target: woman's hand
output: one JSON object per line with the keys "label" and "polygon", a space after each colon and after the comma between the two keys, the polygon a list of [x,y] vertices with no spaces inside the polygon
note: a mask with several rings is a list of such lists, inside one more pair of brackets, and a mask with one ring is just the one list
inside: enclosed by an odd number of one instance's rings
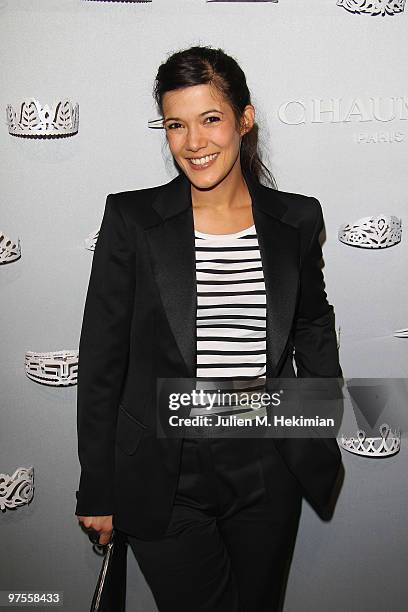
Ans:
{"label": "woman's hand", "polygon": [[104,545],[108,543],[110,539],[113,528],[112,515],[107,515],[105,516],[78,516],[78,520],[81,525],[87,530],[91,529],[97,531],[100,535],[98,543],[100,545]]}

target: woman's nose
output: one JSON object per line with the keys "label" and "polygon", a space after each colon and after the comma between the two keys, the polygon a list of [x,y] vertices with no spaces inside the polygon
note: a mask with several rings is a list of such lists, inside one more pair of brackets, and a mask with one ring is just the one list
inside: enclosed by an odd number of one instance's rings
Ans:
{"label": "woman's nose", "polygon": [[186,139],[186,147],[189,151],[194,152],[198,151],[206,146],[206,140],[200,130],[196,128],[190,129],[188,131]]}

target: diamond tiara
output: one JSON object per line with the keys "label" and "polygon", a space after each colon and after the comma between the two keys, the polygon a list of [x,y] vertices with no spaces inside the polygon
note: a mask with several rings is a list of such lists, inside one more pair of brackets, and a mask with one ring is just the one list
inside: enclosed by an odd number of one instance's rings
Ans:
{"label": "diamond tiara", "polygon": [[33,477],[34,479],[34,469],[32,466],[28,468],[22,467],[17,468],[11,476],[8,474],[0,474],[0,509],[4,511],[7,509],[13,509],[30,502],[33,496],[34,490]]}
{"label": "diamond tiara", "polygon": [[8,263],[16,260],[21,257],[21,251],[20,241],[19,237],[16,243],[4,233],[0,231],[0,264]]}
{"label": "diamond tiara", "polygon": [[90,1],[109,2],[128,3],[149,3],[153,1],[151,0],[84,0],[86,1]]}
{"label": "diamond tiara", "polygon": [[27,377],[36,382],[53,386],[64,386],[75,385],[77,382],[77,375],[79,354],[79,350],[64,350],[52,352],[39,352],[27,351],[25,358],[25,368]]}
{"label": "diamond tiara", "polygon": [[78,132],[79,124],[79,103],[74,105],[67,99],[59,100],[55,102],[51,108],[47,105],[42,106],[39,101],[34,98],[27,98],[21,104],[17,113],[9,103],[6,108],[6,115],[9,133],[14,136],[31,137],[41,138],[42,137],[57,137],[72,136]]}
{"label": "diamond tiara", "polygon": [[85,248],[89,250],[94,251],[99,234],[99,228],[89,234],[84,240]]}
{"label": "diamond tiara", "polygon": [[372,15],[380,15],[385,16],[386,14],[391,15],[404,11],[405,4],[406,0],[338,0],[336,5],[341,6],[350,12],[362,14],[363,13],[368,13]]}
{"label": "diamond tiara", "polygon": [[248,2],[246,3],[255,2],[268,2],[277,3],[280,1],[278,0],[205,0],[208,2],[225,2],[223,3],[230,2]]}
{"label": "diamond tiara", "polygon": [[402,227],[402,221],[393,215],[379,214],[381,215],[363,217],[352,223],[346,223],[340,226],[338,233],[339,240],[344,243],[353,246],[374,249],[385,248],[395,245],[401,241]]}
{"label": "diamond tiara", "polygon": [[341,446],[346,450],[355,454],[368,457],[384,457],[392,455],[398,452],[400,448],[400,442],[401,436],[399,431],[391,431],[390,426],[384,422],[379,428],[382,437],[366,437],[365,430],[358,430],[357,437],[341,437],[340,442]]}

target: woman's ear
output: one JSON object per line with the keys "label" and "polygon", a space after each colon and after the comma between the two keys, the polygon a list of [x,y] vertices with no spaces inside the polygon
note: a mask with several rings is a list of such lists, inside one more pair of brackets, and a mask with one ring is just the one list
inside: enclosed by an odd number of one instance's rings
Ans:
{"label": "woman's ear", "polygon": [[254,124],[255,118],[255,110],[253,106],[249,104],[245,108],[243,114],[241,118],[241,136],[242,136],[251,130]]}

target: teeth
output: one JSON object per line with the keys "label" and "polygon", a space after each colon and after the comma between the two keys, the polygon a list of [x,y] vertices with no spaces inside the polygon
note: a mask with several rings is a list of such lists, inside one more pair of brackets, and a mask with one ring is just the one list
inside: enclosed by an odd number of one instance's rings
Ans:
{"label": "teeth", "polygon": [[215,157],[219,154],[213,154],[213,155],[202,157],[204,158],[194,159],[190,159],[191,163],[192,163],[195,165],[202,165],[209,162],[210,160],[215,159]]}

